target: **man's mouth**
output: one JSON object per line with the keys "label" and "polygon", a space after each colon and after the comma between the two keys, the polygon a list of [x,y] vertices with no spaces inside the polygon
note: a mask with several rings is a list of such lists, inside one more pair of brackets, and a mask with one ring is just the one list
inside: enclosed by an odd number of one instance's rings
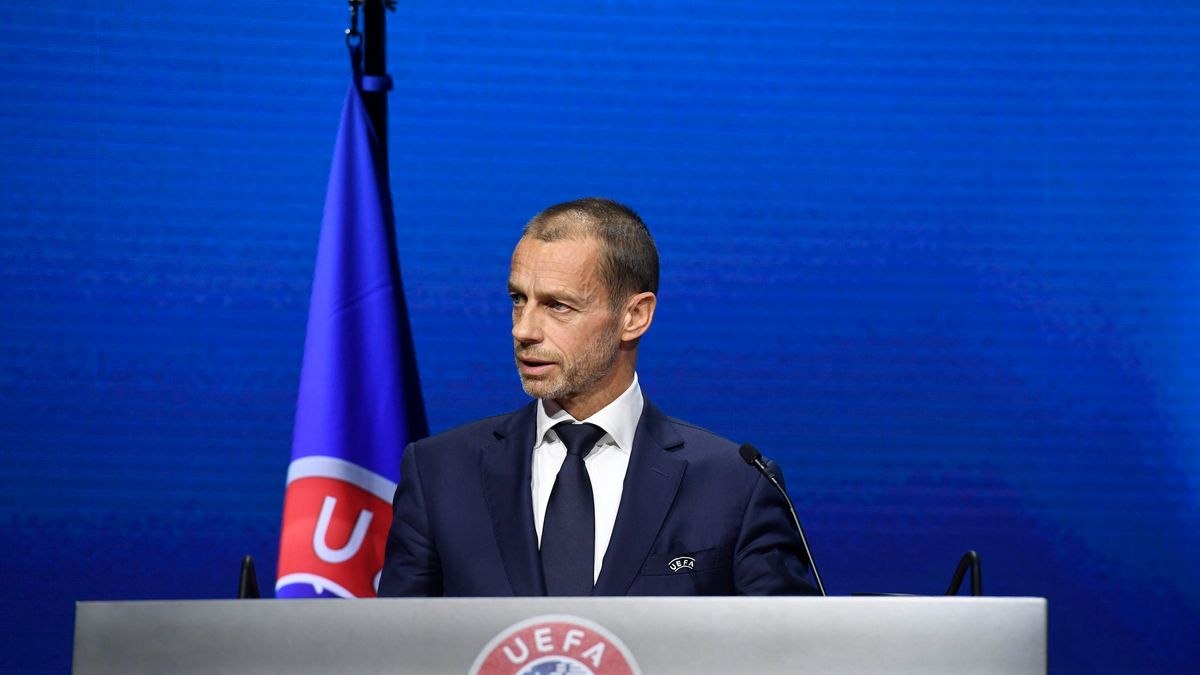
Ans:
{"label": "man's mouth", "polygon": [[523,375],[535,376],[545,374],[555,366],[555,362],[535,357],[522,356],[517,357],[519,371]]}

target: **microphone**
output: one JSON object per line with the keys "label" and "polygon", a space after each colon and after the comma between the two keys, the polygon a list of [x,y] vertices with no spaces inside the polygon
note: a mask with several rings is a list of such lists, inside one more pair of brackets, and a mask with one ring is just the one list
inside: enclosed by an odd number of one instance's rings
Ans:
{"label": "microphone", "polygon": [[261,597],[256,578],[255,568],[252,556],[246,555],[243,559],[240,573],[238,599],[257,599]]}
{"label": "microphone", "polygon": [[744,461],[748,464],[755,467],[783,496],[792,517],[816,584],[821,596],[826,597],[827,595],[818,571],[796,511],[785,489],[779,481],[768,469],[759,450],[751,444],[744,444],[739,447],[739,453]]}

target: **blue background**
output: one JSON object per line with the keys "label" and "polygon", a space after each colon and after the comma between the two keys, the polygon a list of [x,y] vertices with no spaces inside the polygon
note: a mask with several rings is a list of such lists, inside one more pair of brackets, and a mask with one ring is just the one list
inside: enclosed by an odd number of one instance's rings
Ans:
{"label": "blue background", "polygon": [[[1200,9],[1188,2],[839,2],[673,3],[407,3],[389,17],[392,167],[399,245],[430,423],[435,431],[522,404],[508,337],[507,260],[524,220],[548,204],[589,194],[613,197],[638,208],[658,240],[664,265],[660,310],[638,367],[646,394],[670,413],[758,446],[783,465],[830,591],[941,592],[966,548],[981,552],[987,593],[1049,597],[1052,672],[1187,672],[1200,663],[1200,378]],[[240,555],[255,555],[264,587],[272,584],[308,298],[330,155],[348,73],[342,37],[345,4],[267,0],[249,6],[178,2],[0,4],[0,553],[0,665],[10,673],[69,669],[75,600],[233,597]]]}

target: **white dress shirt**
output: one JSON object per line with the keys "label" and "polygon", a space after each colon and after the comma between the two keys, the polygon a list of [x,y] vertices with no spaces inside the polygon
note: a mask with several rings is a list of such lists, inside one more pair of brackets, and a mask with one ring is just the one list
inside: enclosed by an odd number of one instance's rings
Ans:
{"label": "white dress shirt", "polygon": [[598,578],[613,529],[623,490],[623,482],[629,463],[636,428],[645,404],[636,374],[628,389],[615,400],[585,420],[577,420],[551,400],[540,400],[537,409],[535,444],[533,449],[531,489],[536,532],[540,546],[546,508],[559,470],[566,456],[566,448],[552,428],[565,421],[592,423],[606,432],[584,461],[593,490],[595,523],[594,581]]}

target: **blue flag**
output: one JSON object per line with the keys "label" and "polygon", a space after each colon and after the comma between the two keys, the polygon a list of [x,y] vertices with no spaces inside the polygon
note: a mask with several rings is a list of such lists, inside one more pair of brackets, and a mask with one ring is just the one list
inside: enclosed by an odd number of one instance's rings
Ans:
{"label": "blue flag", "polygon": [[363,89],[387,80],[362,76],[359,46],[350,49],[354,78],[346,96],[329,179],[312,290],[284,510],[276,591],[277,597],[366,597],[375,596],[402,451],[407,443],[428,434],[397,255],[386,153],[363,102]]}

